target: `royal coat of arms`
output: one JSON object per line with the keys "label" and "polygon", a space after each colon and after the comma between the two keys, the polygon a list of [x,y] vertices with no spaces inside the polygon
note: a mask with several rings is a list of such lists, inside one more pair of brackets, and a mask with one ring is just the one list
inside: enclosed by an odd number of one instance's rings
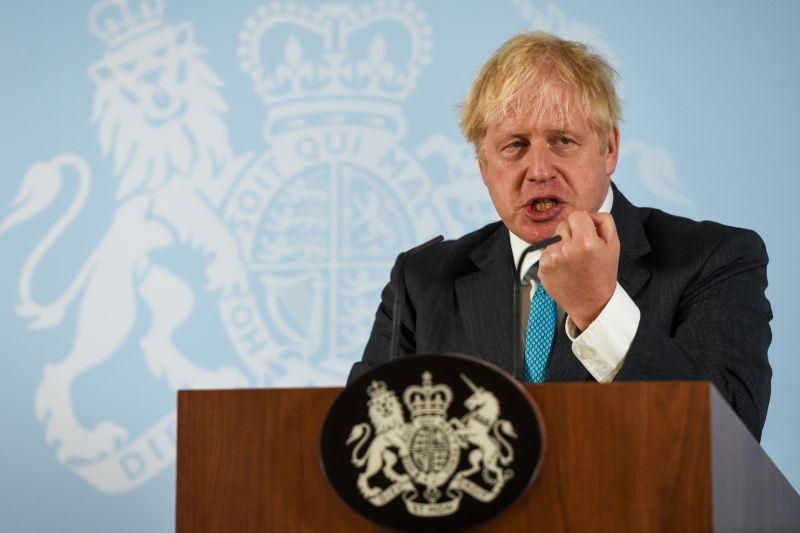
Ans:
{"label": "royal coat of arms", "polygon": [[352,509],[378,524],[393,529],[417,531],[447,531],[470,527],[499,513],[523,494],[534,480],[544,448],[541,418],[534,402],[515,379],[490,363],[470,356],[451,354],[417,354],[399,358],[373,368],[350,383],[331,406],[322,428],[321,455],[323,468],[334,490]]}
{"label": "royal coat of arms", "polygon": [[[358,477],[358,490],[374,506],[382,506],[401,494],[409,513],[418,516],[442,516],[457,512],[464,493],[482,502],[491,502],[515,473],[509,466],[514,461],[514,449],[510,440],[517,437],[512,423],[500,418],[500,404],[492,392],[477,386],[465,375],[460,376],[473,392],[463,403],[469,412],[460,418],[447,418],[447,412],[453,398],[452,389],[445,384],[434,384],[431,372],[423,372],[421,384],[408,386],[401,396],[411,416],[410,422],[405,420],[402,407],[394,391],[388,389],[384,382],[374,380],[367,389],[370,423],[360,423],[353,427],[347,444],[354,444],[351,463],[362,471]],[[371,485],[371,479],[380,472],[391,483],[387,486]],[[458,471],[462,453],[468,458],[468,466]]]}

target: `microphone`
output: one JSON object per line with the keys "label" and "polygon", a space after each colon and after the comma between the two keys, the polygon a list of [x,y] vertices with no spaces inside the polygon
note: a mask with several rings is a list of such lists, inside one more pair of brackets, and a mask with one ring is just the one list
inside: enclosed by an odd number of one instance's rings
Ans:
{"label": "microphone", "polygon": [[532,244],[524,249],[515,268],[515,273],[514,290],[512,299],[513,305],[513,367],[512,365],[513,375],[519,379],[521,375],[519,371],[519,355],[523,353],[521,329],[521,290],[522,284],[521,279],[521,270],[524,260],[528,254],[534,251],[542,249],[561,240],[561,235],[554,236]]}
{"label": "microphone", "polygon": [[395,274],[395,279],[391,281],[395,291],[394,295],[393,308],[392,330],[390,347],[389,360],[394,360],[398,357],[399,347],[399,339],[402,316],[404,307],[401,301],[405,291],[404,272],[405,263],[408,256],[415,254],[434,244],[436,244],[444,240],[443,235],[439,235],[401,254],[398,258],[394,274]]}

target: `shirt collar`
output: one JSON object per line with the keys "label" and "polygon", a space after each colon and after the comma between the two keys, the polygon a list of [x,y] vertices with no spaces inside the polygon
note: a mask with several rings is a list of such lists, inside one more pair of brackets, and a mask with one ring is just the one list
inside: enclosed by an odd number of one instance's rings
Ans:
{"label": "shirt collar", "polygon": [[[524,250],[531,244],[525,241],[509,230],[510,241],[515,268]],[[531,267],[539,261],[543,250],[538,250],[528,254],[524,260],[520,273],[520,282],[525,282],[524,276]],[[613,200],[613,188],[609,186],[605,198],[597,212],[602,213],[607,213],[611,211]]]}

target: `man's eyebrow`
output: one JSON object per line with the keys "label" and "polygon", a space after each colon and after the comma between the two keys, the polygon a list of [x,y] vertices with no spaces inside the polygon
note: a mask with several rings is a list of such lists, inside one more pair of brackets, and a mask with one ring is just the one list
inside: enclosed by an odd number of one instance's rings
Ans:
{"label": "man's eyebrow", "polygon": [[509,130],[506,132],[502,132],[502,137],[511,138],[509,137],[518,138],[516,137],[522,138],[526,138],[530,135],[529,133],[524,131],[525,130]]}
{"label": "man's eyebrow", "polygon": [[579,133],[577,129],[573,129],[569,127],[561,127],[557,128],[553,128],[546,131],[549,135],[562,136],[566,136],[576,138],[582,138],[583,136]]}
{"label": "man's eyebrow", "polygon": [[507,130],[498,130],[497,135],[496,143],[502,143],[512,139],[521,138],[527,139],[531,135],[523,130],[519,129],[509,129]]}

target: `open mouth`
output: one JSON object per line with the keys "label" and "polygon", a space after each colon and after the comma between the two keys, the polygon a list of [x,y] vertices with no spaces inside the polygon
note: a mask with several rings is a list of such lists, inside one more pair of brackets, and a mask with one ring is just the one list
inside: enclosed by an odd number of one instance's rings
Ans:
{"label": "open mouth", "polygon": [[543,198],[541,199],[534,199],[531,204],[531,208],[537,212],[544,212],[554,207],[558,202],[555,198]]}

